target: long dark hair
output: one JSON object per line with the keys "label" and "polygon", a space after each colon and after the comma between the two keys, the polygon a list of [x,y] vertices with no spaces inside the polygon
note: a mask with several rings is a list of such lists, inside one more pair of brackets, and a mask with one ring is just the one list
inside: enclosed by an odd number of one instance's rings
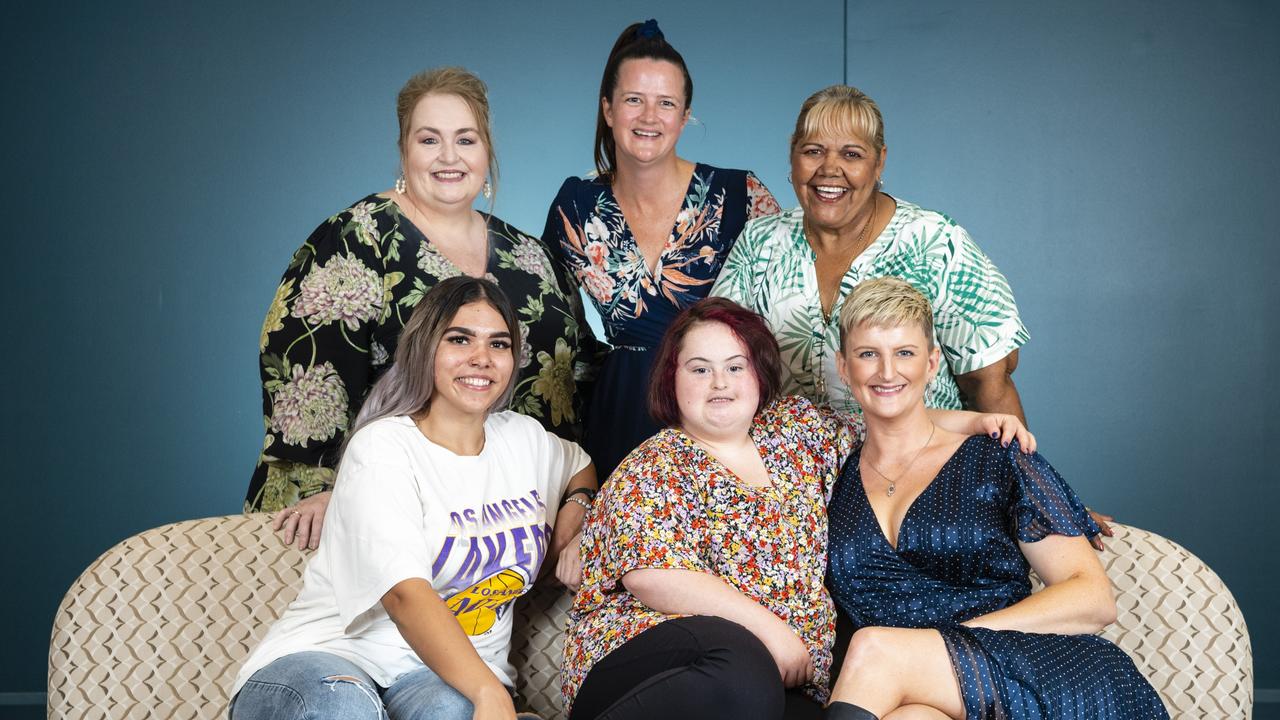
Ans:
{"label": "long dark hair", "polygon": [[[599,98],[612,102],[621,63],[631,59],[649,59],[669,62],[680,68],[684,79],[686,112],[691,106],[693,94],[693,82],[683,57],[666,41],[654,18],[641,23],[635,23],[629,26],[620,34],[607,60],[601,82]],[[606,182],[610,182],[616,165],[616,147],[612,132],[605,119],[602,103],[597,100],[597,122],[595,142],[595,163],[598,176]]]}
{"label": "long dark hair", "polygon": [[446,330],[457,313],[465,305],[480,301],[486,302],[496,310],[503,319],[510,333],[511,351],[516,362],[505,391],[488,410],[492,412],[503,409],[510,401],[516,386],[515,373],[522,350],[518,320],[509,300],[497,285],[488,280],[462,275],[443,280],[423,296],[400,334],[393,365],[375,384],[367,396],[347,438],[353,437],[357,431],[376,420],[392,416],[413,414],[428,408],[434,391],[435,355]]}

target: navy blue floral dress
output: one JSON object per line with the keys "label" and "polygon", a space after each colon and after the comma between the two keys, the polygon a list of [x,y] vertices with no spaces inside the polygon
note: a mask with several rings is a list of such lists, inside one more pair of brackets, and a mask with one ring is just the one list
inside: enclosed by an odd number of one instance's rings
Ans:
{"label": "navy blue floral dress", "polygon": [[1039,634],[965,627],[959,623],[1012,605],[1030,595],[1029,566],[1017,542],[1035,542],[1051,534],[1092,536],[1100,532],[1075,493],[1039,454],[1025,455],[1015,446],[1006,448],[985,435],[968,438],[904,515],[896,549],[886,540],[867,498],[859,468],[861,447],[853,453],[838,479],[829,508],[830,526],[828,585],[837,604],[856,627],[877,626],[938,629],[944,638],[962,693],[967,719],[1070,720],[1087,718],[1129,720],[1169,717],[1157,694],[1124,652],[1107,640],[1093,635]]}
{"label": "navy blue floral dress", "polygon": [[707,295],[733,244],[747,220],[780,212],[777,201],[750,171],[722,169],[699,163],[695,167],[684,200],[656,266],[648,267],[609,185],[598,179],[566,178],[550,209],[542,239],[547,247],[560,250],[562,262],[596,305],[612,349],[601,368],[585,412],[584,445],[603,480],[631,450],[659,430],[648,415],[646,398],[653,352],[677,312]]}

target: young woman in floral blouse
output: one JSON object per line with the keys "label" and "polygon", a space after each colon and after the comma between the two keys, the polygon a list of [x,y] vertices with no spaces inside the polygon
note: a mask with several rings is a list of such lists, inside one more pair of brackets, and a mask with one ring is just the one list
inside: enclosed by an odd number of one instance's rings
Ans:
{"label": "young woman in floral blouse", "polygon": [[260,341],[265,442],[246,497],[245,510],[279,511],[275,522],[287,541],[316,547],[340,446],[369,389],[390,365],[402,327],[426,292],[443,279],[460,275],[484,277],[498,284],[515,304],[526,350],[518,360],[513,410],[538,419],[546,429],[573,441],[580,435],[580,404],[574,379],[583,355],[596,346],[575,287],[539,241],[495,217],[472,209],[479,194],[491,199],[497,168],[492,143],[485,86],[477,77],[460,68],[441,68],[412,77],[398,95],[402,173],[394,189],[369,196],[323,222],[293,256],[265,320]]}
{"label": "young woman in floral blouse", "polygon": [[603,479],[627,453],[660,428],[649,417],[643,398],[655,348],[677,312],[706,295],[739,233],[748,219],[779,212],[778,203],[750,171],[723,169],[677,157],[676,144],[689,117],[694,86],[682,56],[666,41],[654,20],[630,25],[619,37],[607,61],[601,84],[596,136],[596,177],[566,179],[550,208],[542,240],[562,255],[562,260],[596,305],[613,349],[603,364],[588,407],[584,443]]}
{"label": "young woman in floral blouse", "polygon": [[[724,298],[703,299],[677,316],[657,352],[649,402],[655,417],[668,425],[626,458],[600,493],[581,537],[583,580],[571,610],[564,650],[563,691],[571,719],[594,718],[607,709],[609,718],[706,717],[767,718],[817,716],[827,696],[835,628],[835,609],[824,586],[827,546],[826,504],[833,479],[861,433],[856,425],[797,396],[779,398],[781,361],[778,346],[762,317]],[[960,431],[1012,435],[1023,430],[1014,417],[936,411],[935,420]]]}

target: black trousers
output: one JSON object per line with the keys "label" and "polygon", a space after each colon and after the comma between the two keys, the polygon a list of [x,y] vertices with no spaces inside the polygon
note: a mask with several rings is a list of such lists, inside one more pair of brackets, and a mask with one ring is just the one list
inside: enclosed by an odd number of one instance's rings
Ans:
{"label": "black trousers", "polygon": [[823,717],[821,705],[799,692],[784,690],[777,666],[763,644],[743,626],[718,617],[694,616],[666,621],[636,636],[598,662],[587,675],[575,699],[569,720],[623,720],[638,719],[679,720],[683,718],[731,718],[735,720],[809,720]]}

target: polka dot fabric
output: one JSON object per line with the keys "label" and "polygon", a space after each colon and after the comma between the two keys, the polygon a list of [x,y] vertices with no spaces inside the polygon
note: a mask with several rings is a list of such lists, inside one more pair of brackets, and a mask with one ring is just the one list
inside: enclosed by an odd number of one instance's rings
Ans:
{"label": "polka dot fabric", "polygon": [[967,628],[958,623],[1015,604],[1030,594],[1029,568],[1017,542],[1035,542],[1051,534],[1092,536],[1099,531],[1077,496],[1040,454],[1024,455],[1015,445],[1007,449],[991,438],[976,436],[967,439],[903,516],[896,551],[883,534],[868,501],[859,471],[860,451],[855,451],[836,482],[830,506],[829,585],[835,601],[857,626],[937,628],[945,640],[970,719],[1068,720],[1089,718],[1123,720],[1169,717],[1155,691],[1118,646],[1092,635],[1069,636]]}

